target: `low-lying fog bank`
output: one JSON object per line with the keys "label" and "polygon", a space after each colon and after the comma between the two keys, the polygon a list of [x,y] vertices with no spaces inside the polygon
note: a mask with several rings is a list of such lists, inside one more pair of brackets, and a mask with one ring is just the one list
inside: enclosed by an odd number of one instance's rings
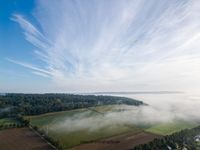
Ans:
{"label": "low-lying fog bank", "polygon": [[[139,99],[148,104],[150,104],[149,105],[148,109],[152,109],[148,111],[149,110],[143,109],[147,112],[145,113],[154,113],[154,114],[156,118],[157,115],[161,120],[161,118],[165,118],[176,119],[176,118],[181,119],[192,121],[199,121],[200,119],[200,114],[199,116],[200,110],[200,95],[195,94],[178,93],[180,94],[152,94],[136,95],[126,96],[138,99]],[[155,113],[153,111],[157,112],[158,114]]]}
{"label": "low-lying fog bank", "polygon": [[141,100],[150,105],[144,106],[138,106],[140,107],[122,105],[113,107],[111,111],[102,112],[105,114],[95,113],[90,110],[80,113],[78,113],[59,122],[52,126],[52,129],[59,130],[64,130],[69,132],[84,129],[88,129],[89,131],[93,131],[100,128],[109,127],[113,127],[119,125],[150,125],[162,123],[172,122],[175,120],[181,120],[191,122],[199,122],[200,118],[199,114],[200,112],[200,103],[199,96],[193,96],[185,94],[141,94],[139,95],[126,95],[129,97]]}

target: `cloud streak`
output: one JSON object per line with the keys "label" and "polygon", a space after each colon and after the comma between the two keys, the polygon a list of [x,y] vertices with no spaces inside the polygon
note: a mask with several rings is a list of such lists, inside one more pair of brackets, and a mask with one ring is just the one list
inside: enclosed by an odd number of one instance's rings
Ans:
{"label": "cloud streak", "polygon": [[200,80],[200,73],[198,69],[200,66],[200,53],[199,49],[200,35],[200,2],[196,0],[189,1],[183,0],[170,1],[166,0],[159,1],[155,0],[151,1],[145,0],[122,0],[82,1],[78,0],[74,1],[58,1],[54,0],[50,3],[46,0],[42,1],[37,1],[33,16],[37,22],[31,22],[23,16],[19,14],[14,14],[11,19],[18,23],[24,31],[25,38],[38,49],[33,51],[43,64],[42,68],[36,67],[37,63],[29,65],[15,61],[11,61],[36,71],[35,74],[45,77],[50,77],[60,89],[82,90],[85,86],[87,90],[108,90],[111,88],[114,90],[127,90],[134,89],[143,90],[156,89],[154,90],[178,89],[191,91],[197,87],[195,81]]}
{"label": "cloud streak", "polygon": [[37,67],[32,65],[32,64],[25,63],[18,61],[17,61],[7,58],[7,60],[13,63],[20,65],[29,69],[34,70],[33,73],[36,74],[37,74],[44,77],[50,77],[51,73],[51,72],[48,71]]}

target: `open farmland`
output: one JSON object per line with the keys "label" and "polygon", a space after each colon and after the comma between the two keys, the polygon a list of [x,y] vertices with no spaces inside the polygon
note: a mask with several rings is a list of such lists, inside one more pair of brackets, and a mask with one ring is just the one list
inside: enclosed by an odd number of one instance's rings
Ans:
{"label": "open farmland", "polygon": [[104,113],[116,111],[121,111],[123,110],[117,108],[119,107],[114,105],[113,106],[109,105],[108,106],[104,106],[94,107],[87,109],[81,109],[70,111],[66,111],[55,113],[51,113],[37,116],[25,117],[30,119],[31,123],[31,125],[40,127],[39,128],[39,129],[45,131],[49,136],[54,138],[55,139],[60,141],[62,145],[66,148],[68,148],[85,143],[86,142],[94,141],[123,134],[128,133],[134,134],[135,133],[141,132],[141,129],[137,128],[132,124],[123,123],[125,124],[116,124],[111,122],[113,121],[104,119]]}
{"label": "open farmland", "polygon": [[[197,124],[194,123],[184,122],[180,120],[176,120],[170,123],[156,124],[148,125],[142,124],[138,124],[136,119],[134,117],[134,113],[138,114],[137,113],[138,108],[136,107],[121,105],[109,105],[105,106],[102,106],[80,109],[69,111],[65,111],[34,116],[28,116],[25,118],[30,119],[31,125],[36,126],[41,130],[54,139],[59,141],[62,146],[66,149],[71,148],[79,150],[80,149],[109,150],[113,148],[129,148],[133,147],[138,144],[146,143],[152,140],[157,137],[161,137],[161,135],[165,135],[173,133],[182,129],[193,127]],[[103,142],[101,141],[109,141],[107,142]]]}
{"label": "open farmland", "polygon": [[10,129],[2,130],[0,132],[0,149],[3,150],[39,150],[55,150],[50,146],[43,140],[34,132],[28,128],[12,128],[14,129]]}

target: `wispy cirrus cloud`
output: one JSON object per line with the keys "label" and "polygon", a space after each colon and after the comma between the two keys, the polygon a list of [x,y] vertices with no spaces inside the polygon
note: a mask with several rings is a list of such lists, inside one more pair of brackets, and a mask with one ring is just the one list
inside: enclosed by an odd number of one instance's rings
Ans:
{"label": "wispy cirrus cloud", "polygon": [[34,70],[33,73],[39,75],[43,76],[44,77],[50,77],[51,73],[50,71],[37,67],[31,64],[26,63],[18,61],[8,58],[7,59],[7,60],[13,63],[20,65],[29,69]]}
{"label": "wispy cirrus cloud", "polygon": [[[36,71],[35,74],[45,77],[50,77],[60,86],[64,88],[82,90],[84,86],[88,90],[99,90],[112,88],[115,90],[140,89],[166,89],[171,88],[178,89],[187,84],[191,89],[197,86],[195,82],[200,74],[197,70],[200,65],[199,52],[200,32],[200,2],[196,0],[189,1],[183,0],[168,1],[168,0],[157,1],[139,0],[83,1],[79,0],[73,1],[55,0],[49,3],[45,0],[43,1],[37,1],[33,15],[37,21],[38,27],[20,14],[13,14],[12,19],[20,25],[24,31],[26,39],[38,49],[33,52],[44,64],[42,68],[36,67],[37,63],[29,65],[12,60],[15,63]],[[147,86],[139,86],[141,85],[149,85]]]}

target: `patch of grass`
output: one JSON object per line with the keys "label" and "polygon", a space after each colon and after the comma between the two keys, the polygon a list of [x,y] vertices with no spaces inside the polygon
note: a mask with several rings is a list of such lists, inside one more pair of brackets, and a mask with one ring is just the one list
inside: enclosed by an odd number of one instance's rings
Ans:
{"label": "patch of grass", "polygon": [[104,112],[114,111],[113,110],[114,108],[120,106],[118,105],[105,105],[107,106],[103,106],[91,107],[97,111]]}
{"label": "patch of grass", "polygon": [[179,120],[175,120],[175,121],[167,123],[166,123],[155,125],[147,129],[146,130],[146,131],[157,134],[164,135],[169,135],[176,132],[183,130],[183,129],[196,127],[198,124],[198,123],[186,121]]}

